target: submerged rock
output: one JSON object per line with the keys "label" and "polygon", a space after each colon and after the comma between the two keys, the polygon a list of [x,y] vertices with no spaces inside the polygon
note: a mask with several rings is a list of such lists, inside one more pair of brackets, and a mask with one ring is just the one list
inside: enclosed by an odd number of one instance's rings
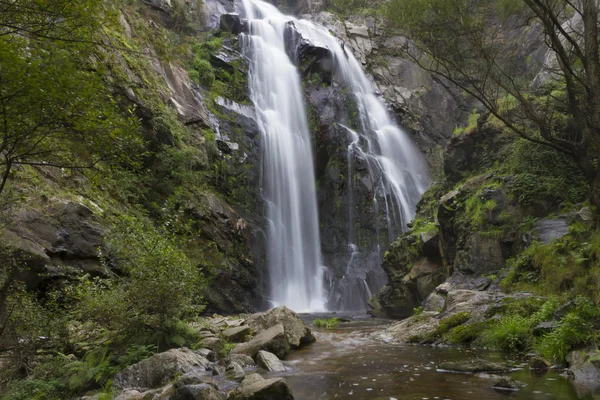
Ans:
{"label": "submerged rock", "polygon": [[282,362],[273,354],[269,352],[263,351],[259,351],[256,357],[257,362],[260,367],[272,372],[285,372],[286,369]]}
{"label": "submerged rock", "polygon": [[238,388],[229,393],[227,400],[293,400],[293,396],[285,380],[280,378],[270,379],[264,379],[258,374],[251,374],[246,377]]}
{"label": "submerged rock", "polygon": [[517,384],[514,380],[507,378],[502,378],[493,385],[492,388],[496,390],[513,391],[518,391],[519,389],[518,385]]}
{"label": "submerged rock", "polygon": [[462,361],[444,362],[440,363],[437,368],[438,371],[446,372],[471,373],[478,373],[482,372],[493,373],[509,372],[511,368],[508,364],[499,362],[494,362],[482,359],[471,359]]}

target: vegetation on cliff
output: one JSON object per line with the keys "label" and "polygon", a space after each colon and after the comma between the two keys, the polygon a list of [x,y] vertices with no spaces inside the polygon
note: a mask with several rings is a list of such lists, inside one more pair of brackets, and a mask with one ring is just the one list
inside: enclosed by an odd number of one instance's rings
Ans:
{"label": "vegetation on cliff", "polygon": [[[599,6],[594,0],[586,0],[576,3],[560,1],[506,0],[487,2],[446,0],[438,1],[408,0],[392,0],[387,6],[389,20],[405,32],[413,40],[405,44],[404,53],[426,70],[441,76],[471,96],[502,125],[524,139],[548,146],[571,157],[580,169],[590,185],[590,200],[595,205],[600,205],[600,174],[597,166],[600,135],[600,60],[598,37]],[[532,32],[543,37],[550,52],[543,65],[543,72],[537,76],[529,76],[527,66],[529,54],[523,54],[521,37]]]}
{"label": "vegetation on cliff", "polygon": [[[193,58],[197,48],[215,49],[211,42],[203,46],[202,2],[170,1],[168,11],[131,1],[64,1],[26,0],[0,3],[0,183],[2,243],[0,250],[0,350],[3,354],[0,381],[6,399],[65,399],[96,389],[110,393],[112,374],[156,352],[174,347],[198,345],[200,337],[190,325],[206,307],[207,282],[224,269],[247,263],[243,222],[237,227],[219,226],[225,222],[211,220],[215,208],[223,221],[236,215],[222,198],[213,162],[219,150],[200,106],[184,104],[180,97],[193,102],[191,91],[173,93],[171,78],[182,86],[192,86],[182,66],[193,70],[192,79],[214,71]],[[53,219],[68,220],[79,231],[59,230],[57,244],[45,242],[54,240]],[[39,225],[30,233],[31,214]],[[230,301],[224,294],[218,300]]]}

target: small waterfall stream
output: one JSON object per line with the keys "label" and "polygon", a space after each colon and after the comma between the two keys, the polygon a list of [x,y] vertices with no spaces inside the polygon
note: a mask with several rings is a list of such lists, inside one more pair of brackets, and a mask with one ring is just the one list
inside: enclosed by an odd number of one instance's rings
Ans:
{"label": "small waterfall stream", "polygon": [[365,156],[371,167],[380,170],[383,174],[383,179],[379,182],[385,202],[390,241],[394,240],[396,235],[406,228],[406,224],[414,218],[417,203],[429,184],[428,167],[422,154],[407,134],[398,127],[390,116],[383,101],[376,95],[374,88],[364,72],[361,65],[351,52],[343,47],[337,38],[325,28],[306,20],[296,20],[294,24],[299,33],[315,45],[326,48],[332,53],[335,73],[334,79],[352,90],[359,110],[360,133],[344,126],[352,141],[351,150]]}
{"label": "small waterfall stream", "polygon": [[[276,305],[284,304],[297,311],[315,311],[324,309],[327,300],[321,256],[315,179],[311,144],[301,82],[298,70],[286,52],[285,29],[291,29],[315,45],[330,50],[334,65],[334,81],[352,91],[357,106],[360,129],[351,129],[338,122],[349,136],[348,157],[349,206],[348,247],[350,253],[349,270],[359,250],[354,244],[352,208],[352,160],[355,154],[367,161],[369,171],[375,183],[374,208],[379,209],[377,198],[382,196],[390,243],[414,217],[417,202],[429,183],[427,165],[420,152],[410,138],[393,121],[355,57],[325,28],[306,20],[299,20],[281,13],[272,5],[259,0],[242,0],[250,31],[243,38],[244,51],[250,60],[249,83],[251,97],[256,107],[258,123],[263,137],[262,160],[262,188],[268,222],[267,247],[266,256],[270,279],[271,300]],[[365,309],[371,291],[364,278],[345,276],[339,285],[349,298],[345,304],[354,309]]]}

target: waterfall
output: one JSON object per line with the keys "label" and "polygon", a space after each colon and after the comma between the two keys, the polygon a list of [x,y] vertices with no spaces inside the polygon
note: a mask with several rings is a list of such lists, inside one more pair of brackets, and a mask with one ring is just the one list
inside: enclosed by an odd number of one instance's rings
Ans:
{"label": "waterfall", "polygon": [[[270,278],[270,294],[273,305],[284,304],[297,311],[311,311],[324,310],[327,299],[324,287],[324,267],[321,260],[316,188],[311,144],[300,76],[297,68],[288,55],[294,52],[286,48],[286,35],[291,30],[316,46],[327,49],[332,55],[335,84],[348,88],[353,95],[358,111],[358,123],[351,128],[338,121],[338,127],[350,137],[347,151],[349,191],[348,195],[349,215],[348,238],[349,260],[344,277],[330,287],[346,298],[340,304],[344,309],[363,310],[373,290],[378,290],[382,282],[370,288],[366,280],[368,271],[357,275],[351,272],[359,251],[354,244],[353,217],[353,156],[357,155],[366,161],[374,186],[373,202],[376,213],[385,212],[389,241],[393,241],[397,234],[405,230],[408,222],[414,218],[417,202],[429,184],[428,169],[423,156],[407,134],[396,125],[355,57],[325,28],[306,20],[299,20],[281,13],[272,5],[259,0],[243,0],[249,31],[242,39],[245,55],[250,59],[249,78],[250,96],[255,105],[262,138],[262,194],[265,200],[268,224],[266,260]],[[380,257],[380,245],[377,244],[376,257]],[[374,222],[378,230],[378,221]]]}
{"label": "waterfall", "polygon": [[270,278],[270,295],[273,305],[285,305],[297,311],[323,311],[325,302],[316,195],[316,186],[311,145],[305,108],[303,102],[301,81],[297,69],[286,53],[284,38],[285,24],[292,18],[281,14],[273,5],[255,0],[243,0],[244,6],[249,25],[249,33],[243,37],[243,45],[246,55],[250,60],[249,83],[250,95],[256,109],[258,122],[262,137],[262,193],[265,200],[268,223],[266,262]]}
{"label": "waterfall", "polygon": [[[361,65],[350,51],[346,50],[339,41],[325,28],[306,20],[295,20],[294,24],[298,33],[315,45],[327,48],[333,56],[335,79],[338,83],[350,88],[353,93],[358,107],[360,123],[360,133],[343,126],[350,136],[351,144],[350,149],[365,157],[369,164],[369,168],[381,171],[383,178],[379,183],[385,202],[389,238],[392,242],[398,233],[406,230],[406,224],[414,218],[417,203],[429,184],[428,167],[422,154],[407,134],[395,124],[381,99],[376,95],[376,91],[364,72]],[[347,179],[351,179],[350,174]]]}

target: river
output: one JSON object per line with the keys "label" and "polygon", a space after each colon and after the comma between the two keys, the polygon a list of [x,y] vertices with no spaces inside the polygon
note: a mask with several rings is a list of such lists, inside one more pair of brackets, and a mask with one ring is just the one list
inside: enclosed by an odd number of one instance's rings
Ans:
{"label": "river", "polygon": [[[338,315],[350,321],[341,324],[339,328],[330,330],[311,327],[318,342],[291,353],[284,363],[290,371],[270,376],[281,376],[286,379],[296,400],[323,399],[426,400],[524,399],[558,399],[562,400],[589,399],[598,399],[600,394],[592,395],[583,388],[574,386],[566,377],[557,372],[535,373],[527,369],[526,363],[517,358],[509,360],[515,365],[524,367],[511,373],[509,377],[525,385],[518,392],[496,391],[491,386],[498,380],[497,376],[448,373],[436,371],[437,364],[444,361],[455,361],[475,357],[501,361],[501,355],[491,352],[452,348],[413,346],[385,343],[371,338],[370,334],[385,327],[390,321],[374,319],[364,315],[354,316]],[[303,318],[308,325],[316,316],[304,314]]]}

